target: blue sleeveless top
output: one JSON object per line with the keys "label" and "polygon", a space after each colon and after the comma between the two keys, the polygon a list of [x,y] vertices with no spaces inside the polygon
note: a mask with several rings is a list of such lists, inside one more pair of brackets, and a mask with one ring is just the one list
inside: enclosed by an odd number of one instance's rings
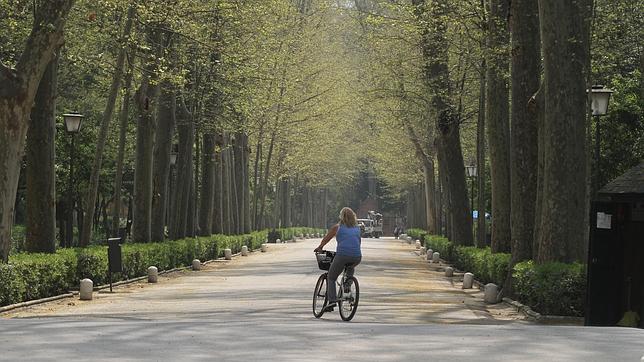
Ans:
{"label": "blue sleeveless top", "polygon": [[351,227],[341,224],[340,223],[336,234],[337,246],[337,250],[336,248],[337,255],[349,256],[354,257],[361,257],[361,231],[359,226]]}

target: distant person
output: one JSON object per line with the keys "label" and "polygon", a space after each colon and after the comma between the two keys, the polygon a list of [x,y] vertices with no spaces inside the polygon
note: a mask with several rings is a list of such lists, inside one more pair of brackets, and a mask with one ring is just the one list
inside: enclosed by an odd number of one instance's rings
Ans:
{"label": "distant person", "polygon": [[395,225],[393,232],[395,239],[399,239],[398,238],[400,234],[400,230],[399,226]]}
{"label": "distant person", "polygon": [[331,227],[327,234],[321,241],[319,246],[314,250],[316,253],[322,251],[324,246],[335,236],[337,243],[336,254],[329,269],[327,283],[327,294],[329,303],[325,309],[326,311],[331,310],[336,306],[337,302],[336,280],[346,267],[346,274],[347,278],[353,276],[355,268],[361,261],[361,232],[356,219],[356,215],[352,209],[348,207],[344,207],[341,211],[339,217],[339,223]]}

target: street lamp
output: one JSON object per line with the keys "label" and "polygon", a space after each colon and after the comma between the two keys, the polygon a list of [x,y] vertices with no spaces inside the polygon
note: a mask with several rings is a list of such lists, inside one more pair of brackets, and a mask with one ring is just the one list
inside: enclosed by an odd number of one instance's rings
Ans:
{"label": "street lamp", "polygon": [[590,98],[592,114],[596,119],[595,162],[596,160],[595,175],[596,190],[599,190],[600,186],[600,121],[600,117],[607,114],[610,97],[613,91],[601,85],[593,85],[591,91]]}
{"label": "street lamp", "polygon": [[72,188],[74,169],[75,143],[75,136],[80,130],[84,116],[78,113],[68,113],[63,115],[66,132],[71,135],[71,141],[69,165],[69,175],[67,197],[67,223],[65,243],[67,247],[71,247],[73,243],[73,210],[74,200],[72,192],[73,188]]}
{"label": "street lamp", "polygon": [[176,164],[178,153],[178,144],[173,144],[172,149],[170,153],[170,157],[169,162],[170,162],[170,166],[174,166]]}
{"label": "street lamp", "polygon": [[476,165],[472,164],[467,166],[466,167],[466,173],[469,178],[470,178],[471,182],[471,195],[470,193],[471,199],[471,208],[470,210],[473,218],[474,205],[473,207],[474,201],[474,197],[473,193],[474,187],[474,180],[477,176],[477,169]]}

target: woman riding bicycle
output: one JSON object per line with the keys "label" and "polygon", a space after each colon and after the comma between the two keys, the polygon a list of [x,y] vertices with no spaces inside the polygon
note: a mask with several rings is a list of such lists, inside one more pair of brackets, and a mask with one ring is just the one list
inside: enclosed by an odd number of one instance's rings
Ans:
{"label": "woman riding bicycle", "polygon": [[336,254],[331,265],[328,273],[327,286],[327,294],[329,303],[324,310],[332,310],[336,305],[337,301],[336,280],[346,267],[346,276],[349,277],[353,276],[355,267],[361,262],[361,235],[360,228],[357,226],[356,215],[352,209],[348,207],[344,207],[341,211],[339,216],[340,220],[338,224],[334,225],[323,238],[319,246],[313,251],[318,252],[322,251],[323,247],[335,236],[337,243]]}

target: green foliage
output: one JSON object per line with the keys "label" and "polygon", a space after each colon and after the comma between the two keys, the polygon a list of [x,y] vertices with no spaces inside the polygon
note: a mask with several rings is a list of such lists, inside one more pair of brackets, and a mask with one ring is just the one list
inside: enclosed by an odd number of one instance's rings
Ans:
{"label": "green foliage", "polygon": [[[21,253],[10,256],[10,264],[0,264],[0,306],[62,294],[78,286],[79,279],[90,278],[96,286],[108,283],[108,269],[107,246],[93,246],[83,249],[62,249],[53,254]],[[242,235],[216,235],[155,243],[132,243],[122,245],[122,258],[123,272],[113,275],[113,281],[124,280],[146,275],[148,266],[156,266],[161,271],[189,265],[194,259],[211,260],[223,256],[224,249],[231,248],[233,253],[239,253],[245,244],[251,250],[258,249],[267,238],[267,231],[260,231]],[[304,228],[280,229],[284,238],[290,238],[295,234],[324,232],[320,229]]]}
{"label": "green foliage", "polygon": [[504,284],[507,274],[511,255],[506,253],[492,253],[490,248],[481,248],[457,246],[454,250],[453,256],[456,267],[462,270],[469,271],[475,274],[476,278],[483,283],[487,283],[491,282],[501,286]]}
{"label": "green foliage", "polygon": [[586,276],[585,265],[578,263],[571,264],[557,263],[550,263],[539,265],[530,260],[516,265],[513,271],[515,293],[520,301],[541,313],[550,315],[583,316],[586,284]]}

